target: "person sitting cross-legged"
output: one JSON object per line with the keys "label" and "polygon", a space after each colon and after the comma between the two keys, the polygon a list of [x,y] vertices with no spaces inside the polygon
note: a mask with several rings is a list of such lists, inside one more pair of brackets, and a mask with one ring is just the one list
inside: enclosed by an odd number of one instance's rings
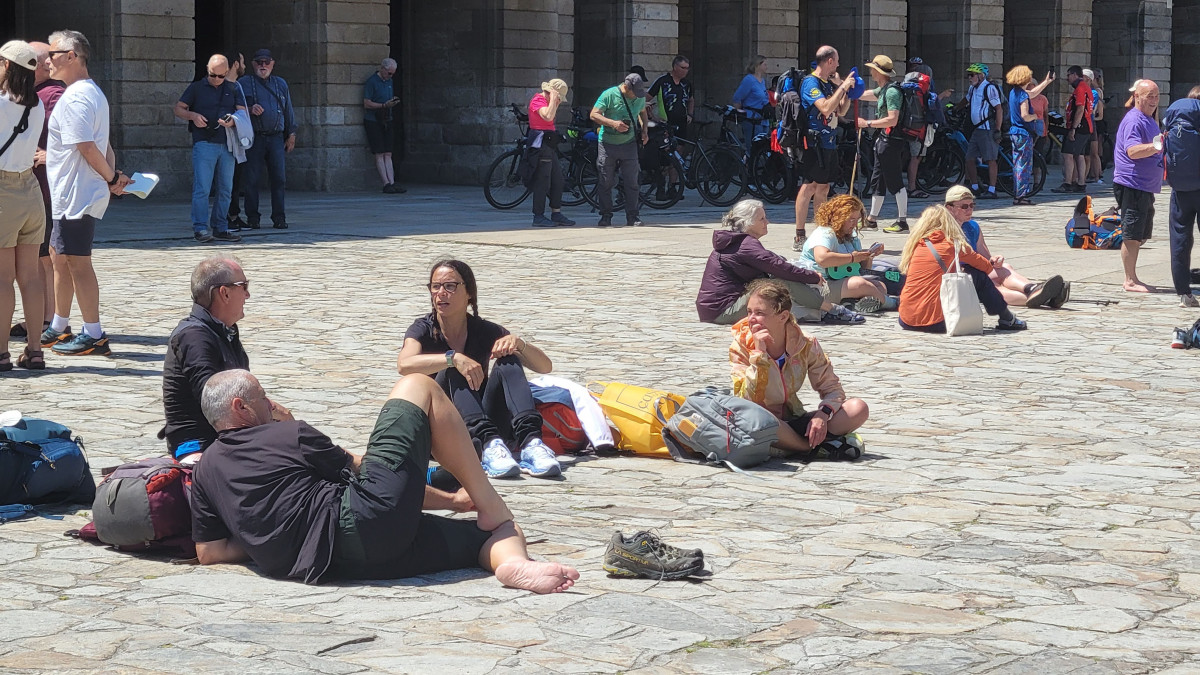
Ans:
{"label": "person sitting cross-legged", "polygon": [[884,250],[882,244],[877,244],[864,251],[857,232],[864,222],[864,205],[856,196],[846,194],[831,198],[818,208],[815,217],[817,228],[806,240],[800,262],[821,272],[829,285],[829,301],[839,303],[844,299],[859,299],[855,306],[856,312],[871,313],[883,310],[895,310],[898,306],[898,297],[887,294],[887,287],[883,282],[864,276],[864,271],[871,271],[876,255]]}
{"label": "person sitting cross-legged", "polygon": [[[836,458],[847,445],[855,445],[861,453],[862,440],[846,438],[867,421],[869,414],[868,405],[859,398],[847,399],[829,360],[816,340],[805,335],[790,312],[792,301],[787,286],[776,280],[761,279],[752,283],[748,290],[747,316],[732,327],[733,341],[729,349],[733,393],[765,408],[780,420],[775,448],[781,455],[823,448]],[[805,410],[798,393],[806,378],[821,398],[818,409],[810,412]]]}
{"label": "person sitting cross-legged", "polygon": [[945,195],[945,205],[960,226],[967,241],[973,250],[989,260],[993,266],[992,272],[988,275],[1009,306],[1041,307],[1060,308],[1070,298],[1070,282],[1065,282],[1060,275],[1054,275],[1042,282],[1033,282],[1021,275],[1001,256],[992,254],[986,242],[979,224],[972,217],[975,205],[974,194],[965,186],[956,185],[950,188]]}
{"label": "person sitting cross-legged", "polygon": [[[205,385],[201,401],[205,416],[219,434],[193,472],[192,531],[201,565],[252,560],[269,576],[315,583],[339,579],[393,579],[477,566],[491,571],[503,585],[542,594],[569,589],[579,577],[577,570],[561,564],[529,560],[524,536],[508,507],[483,474],[464,424],[455,407],[431,378],[419,375],[405,376],[394,386],[379,415],[364,454],[352,454],[306,423],[279,413],[256,378],[244,369],[215,373]],[[475,520],[456,520],[423,513],[426,474],[431,456],[457,477],[479,517]]]}

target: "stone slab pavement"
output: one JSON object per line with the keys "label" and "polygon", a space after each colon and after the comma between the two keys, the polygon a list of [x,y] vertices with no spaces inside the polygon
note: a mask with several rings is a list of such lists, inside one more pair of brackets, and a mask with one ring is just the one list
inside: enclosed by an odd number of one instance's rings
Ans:
{"label": "stone slab pavement", "polygon": [[[0,525],[0,670],[7,672],[536,672],[744,673],[765,672],[1200,673],[1200,501],[1196,352],[1169,349],[1171,329],[1196,320],[1169,295],[1132,296],[1121,291],[1118,253],[1069,250],[1061,234],[1074,200],[1048,200],[1024,210],[983,202],[980,215],[989,244],[1031,278],[1057,272],[1077,282],[1065,310],[1018,310],[1030,331],[955,338],[903,333],[889,314],[857,327],[808,326],[830,354],[847,391],[871,406],[867,455],[856,464],[773,460],[749,475],[637,457],[567,459],[563,481],[523,479],[497,483],[529,535],[533,555],[576,564],[583,576],[571,593],[540,597],[505,589],[479,571],[463,571],[395,581],[316,586],[271,580],[246,566],[195,567],[79,543],[61,534],[86,522],[83,510]],[[291,230],[253,232],[239,245],[196,245],[190,238],[186,203],[122,199],[100,225],[95,261],[102,289],[102,318],[115,346],[113,358],[50,358],[47,372],[0,375],[0,407],[63,421],[85,437],[93,469],[162,452],[160,373],[167,335],[188,309],[188,274],[197,260],[219,248],[237,253],[254,283],[242,328],[253,369],[276,398],[348,448],[362,448],[378,407],[392,383],[403,331],[427,306],[423,288],[431,262],[446,255],[468,260],[480,278],[480,312],[543,347],[568,379],[657,385],[682,393],[727,382],[728,330],[696,322],[693,301],[719,211],[689,200],[669,212],[646,211],[647,228],[598,230],[575,208],[581,227],[530,229],[528,206],[507,213],[488,209],[477,189],[417,186],[404,196],[289,194]],[[661,582],[608,578],[599,565],[610,533],[648,528],[678,545],[703,547],[713,576],[703,581]],[[1164,215],[1140,265],[1146,282],[1168,284],[1166,224]],[[789,250],[791,206],[770,207],[769,247]],[[897,255],[902,236],[871,234]]]}

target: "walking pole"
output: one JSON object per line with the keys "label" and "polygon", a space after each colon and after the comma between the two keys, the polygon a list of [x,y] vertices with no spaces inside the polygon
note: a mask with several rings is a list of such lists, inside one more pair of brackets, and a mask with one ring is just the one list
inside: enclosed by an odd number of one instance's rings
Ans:
{"label": "walking pole", "polygon": [[856,99],[854,102],[854,113],[855,125],[857,129],[857,134],[855,148],[855,152],[852,170],[848,188],[848,194],[855,195],[855,183],[857,167],[859,162],[862,128],[858,126],[859,101]]}

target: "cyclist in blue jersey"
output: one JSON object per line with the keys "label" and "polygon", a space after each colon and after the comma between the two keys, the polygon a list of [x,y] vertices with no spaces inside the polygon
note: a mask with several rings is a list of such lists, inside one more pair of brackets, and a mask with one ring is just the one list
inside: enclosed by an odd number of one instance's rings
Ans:
{"label": "cyclist in blue jersey", "polygon": [[793,244],[793,251],[803,251],[806,234],[805,226],[810,202],[816,210],[828,198],[829,184],[839,173],[835,131],[838,117],[847,113],[850,105],[849,91],[855,83],[855,78],[848,77],[843,81],[836,73],[839,63],[838,51],[830,46],[822,46],[817,50],[814,71],[802,81],[800,89],[801,101],[809,115],[809,131],[805,141],[800,170],[803,181],[795,200],[795,236]]}

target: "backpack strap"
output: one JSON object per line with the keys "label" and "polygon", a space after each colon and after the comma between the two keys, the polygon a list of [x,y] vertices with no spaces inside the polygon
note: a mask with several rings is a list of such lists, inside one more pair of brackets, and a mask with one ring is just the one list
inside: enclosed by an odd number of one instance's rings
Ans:
{"label": "backpack strap", "polygon": [[24,111],[20,120],[14,128],[12,134],[4,145],[0,149],[0,157],[4,154],[20,134],[28,130],[28,122],[33,105],[26,105]]}

